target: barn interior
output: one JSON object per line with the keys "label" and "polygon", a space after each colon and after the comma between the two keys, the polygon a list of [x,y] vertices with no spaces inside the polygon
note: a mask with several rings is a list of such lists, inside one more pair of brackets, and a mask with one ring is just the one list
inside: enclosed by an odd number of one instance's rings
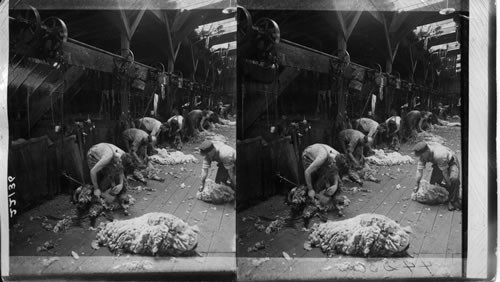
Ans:
{"label": "barn interior", "polygon": [[[255,0],[238,1],[241,7],[238,12],[238,108],[237,145],[239,158],[246,160],[238,168],[240,182],[237,195],[238,265],[239,275],[245,279],[303,279],[313,272],[316,279],[345,275],[344,271],[332,267],[332,261],[313,259],[326,257],[319,250],[307,251],[303,246],[308,230],[284,227],[276,231],[260,229],[288,216],[290,208],[285,204],[287,195],[292,188],[305,183],[301,154],[306,147],[316,143],[334,145],[344,121],[368,116],[380,123],[392,116],[402,116],[412,110],[428,111],[438,114],[438,107],[446,106],[449,121],[462,121],[462,128],[446,129],[435,127],[435,133],[449,139],[448,145],[459,153],[466,172],[466,141],[460,137],[466,135],[468,88],[468,60],[468,1],[403,1],[395,0],[373,1],[316,1],[312,3],[290,0],[277,3]],[[461,274],[462,242],[458,234],[462,229],[462,213],[456,212],[449,213],[444,206],[432,207],[408,202],[414,183],[415,164],[407,164],[396,167],[377,167],[380,183],[365,182],[361,188],[355,183],[344,181],[351,204],[344,210],[344,218],[329,215],[328,220],[337,221],[364,213],[379,213],[417,229],[412,238],[415,243],[410,249],[413,264],[418,265],[418,271],[406,270],[402,261],[396,261],[398,271],[389,273],[382,260],[361,260],[367,268],[372,265],[379,270],[373,277],[408,277],[419,277],[430,273],[419,269],[424,258],[443,258],[453,275]],[[401,145],[400,154],[412,155],[411,149],[415,142]],[[354,265],[360,259],[341,255],[335,256]],[[366,273],[351,271],[353,277],[368,277]]]}
{"label": "barn interior", "polygon": [[[63,234],[55,234],[40,227],[40,221],[62,219],[75,209],[69,200],[76,188],[91,181],[86,154],[93,145],[103,142],[121,145],[122,132],[133,120],[144,117],[151,117],[164,122],[176,113],[184,115],[195,109],[212,110],[217,113],[224,106],[226,121],[235,120],[236,90],[236,23],[231,1],[167,1],[159,3],[148,1],[104,2],[84,1],[78,2],[35,1],[10,1],[9,20],[8,113],[9,121],[9,176],[15,180],[15,190],[10,191],[11,235],[11,275],[77,273],[108,273],[113,266],[107,256],[113,255],[104,248],[97,250],[90,245],[95,234],[84,228],[72,228]],[[186,163],[172,166],[162,166],[160,175],[166,182],[148,181],[147,185],[129,180],[133,194],[137,200],[128,217],[116,217],[124,219],[152,212],[167,212],[177,216],[190,224],[198,224],[201,230],[198,252],[203,255],[195,262],[209,275],[231,275],[235,250],[233,244],[235,211],[231,203],[216,207],[196,199],[199,183],[200,163]],[[176,263],[151,259],[149,267],[142,267],[146,259],[141,259],[141,265],[114,268],[116,272],[139,271],[159,272],[176,270],[180,274],[193,271],[193,258]],[[235,128],[226,124],[215,127],[215,132],[224,135],[231,146],[235,146]],[[197,147],[203,140],[198,138],[185,142],[182,151],[193,154],[201,160]],[[42,258],[62,256],[56,263],[40,264],[39,259],[28,259],[35,256]],[[48,250],[43,248],[44,244],[52,241],[56,244]],[[73,251],[82,258],[75,264],[75,256],[71,257]],[[159,148],[169,148],[167,143],[161,143]],[[209,255],[216,258],[206,260]]]}

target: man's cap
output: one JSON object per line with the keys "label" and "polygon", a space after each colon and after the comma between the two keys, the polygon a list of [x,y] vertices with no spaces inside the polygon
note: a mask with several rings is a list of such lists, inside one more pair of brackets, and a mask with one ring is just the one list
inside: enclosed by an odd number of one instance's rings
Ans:
{"label": "man's cap", "polygon": [[199,146],[200,152],[204,154],[210,152],[214,147],[213,143],[211,141],[207,140],[206,140]]}
{"label": "man's cap", "polygon": [[422,141],[418,143],[414,146],[412,150],[416,153],[419,153],[424,151],[427,147],[427,143],[426,143],[423,141]]}

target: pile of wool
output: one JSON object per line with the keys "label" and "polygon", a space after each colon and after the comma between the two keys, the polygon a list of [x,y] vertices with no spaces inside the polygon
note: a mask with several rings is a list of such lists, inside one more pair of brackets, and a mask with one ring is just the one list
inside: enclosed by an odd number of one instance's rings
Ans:
{"label": "pile of wool", "polygon": [[54,233],[57,233],[66,231],[73,223],[73,217],[71,216],[64,216],[63,219],[59,220],[54,227],[53,230]]}
{"label": "pile of wool", "polygon": [[417,143],[421,141],[431,142],[435,142],[440,144],[444,144],[446,143],[446,139],[438,135],[433,134],[429,132],[424,131],[419,133],[418,133],[415,140],[415,143]]}
{"label": "pile of wool", "polygon": [[354,170],[355,169],[350,169],[347,176],[350,180],[357,183],[361,185],[363,185],[363,181],[361,180],[371,181],[377,183],[381,181],[374,176],[377,172],[376,170],[372,168],[366,163],[365,164],[362,169]]}
{"label": "pile of wool", "polygon": [[185,154],[179,151],[176,151],[170,152],[165,149],[158,149],[158,153],[154,155],[149,157],[149,160],[155,163],[163,165],[168,165],[183,164],[191,162],[197,163],[197,160],[193,155],[189,154]]}
{"label": "pile of wool", "polygon": [[117,253],[126,252],[136,254],[158,256],[181,255],[194,255],[198,242],[198,237],[199,231],[197,226],[189,226],[187,223],[173,215],[165,213],[149,213],[136,218],[111,222],[106,224],[102,223],[99,227],[96,239],[101,246],[107,246],[112,252]]}
{"label": "pile of wool", "polygon": [[375,154],[371,156],[365,158],[367,161],[373,164],[381,166],[387,166],[405,164],[410,163],[414,163],[414,161],[412,157],[407,155],[401,155],[400,153],[396,152],[385,153],[384,150],[380,150],[374,149]]}
{"label": "pile of wool", "polygon": [[106,206],[105,201],[101,198],[96,197],[93,193],[93,186],[88,184],[80,187],[76,189],[73,195],[73,200],[76,205],[78,214],[78,218],[80,219],[87,213],[93,224],[99,215],[100,216],[102,212],[104,212]]}
{"label": "pile of wool", "polygon": [[[328,202],[323,203],[316,198],[314,200],[310,199],[307,193],[307,188],[304,184],[299,186],[295,187],[289,192],[288,197],[288,203],[291,207],[292,217],[302,216],[305,220],[310,219],[317,214],[322,212],[326,212],[330,210],[334,207],[341,213],[344,208],[349,205],[350,201],[346,196],[342,196],[338,195],[333,198],[333,201],[328,200]],[[321,197],[318,193],[316,197]]]}
{"label": "pile of wool", "polygon": [[78,220],[82,219],[86,213],[90,218],[93,226],[99,216],[106,211],[110,211],[122,208],[127,215],[129,207],[135,203],[135,199],[128,193],[120,196],[121,199],[110,194],[110,190],[107,190],[101,193],[101,197],[96,197],[93,193],[93,189],[92,185],[84,185],[75,190],[73,197],[73,200],[77,206]]}
{"label": "pile of wool", "polygon": [[166,180],[158,175],[162,172],[159,168],[155,167],[152,161],[148,161],[147,167],[143,169],[139,170],[135,170],[132,175],[133,179],[137,180],[143,183],[143,184],[147,184],[146,178],[147,179],[155,180],[158,181],[163,182]]}
{"label": "pile of wool", "polygon": [[451,127],[461,127],[461,123],[459,122],[451,122],[444,120],[438,119],[438,126]]}
{"label": "pile of wool", "polygon": [[213,142],[218,142],[226,144],[228,143],[228,138],[224,136],[211,131],[203,131],[199,133],[196,138],[193,139],[193,143],[200,143],[204,141],[205,140],[209,140]]}
{"label": "pile of wool", "polygon": [[236,125],[236,121],[231,121],[227,119],[219,118],[219,120],[220,124],[216,126],[221,127],[225,127],[234,126]]}
{"label": "pile of wool", "polygon": [[288,202],[291,207],[291,210],[294,217],[298,216],[302,216],[306,219],[309,219],[315,216],[315,214],[321,211],[327,211],[329,207],[321,205],[320,201],[316,199],[312,200],[307,194],[307,188],[304,184],[291,189],[288,195]]}
{"label": "pile of wool", "polygon": [[196,193],[196,198],[205,202],[216,204],[222,204],[234,201],[235,197],[235,193],[232,188],[224,184],[220,184],[216,183],[211,179],[207,179],[205,183],[204,190]]}
{"label": "pile of wool", "polygon": [[424,180],[421,180],[420,185],[418,191],[411,194],[411,199],[418,202],[431,205],[435,205],[444,203],[448,201],[449,193],[446,188],[438,185],[433,185]]}
{"label": "pile of wool", "polygon": [[337,254],[342,254],[355,256],[374,257],[387,257],[391,256],[404,255],[409,246],[410,235],[411,231],[409,227],[402,227],[397,223],[391,219],[382,215],[374,214],[362,214],[352,218],[340,221],[328,221],[328,222],[314,225],[308,239],[311,246],[318,247],[329,256]]}
{"label": "pile of wool", "polygon": [[277,219],[273,221],[266,227],[265,232],[267,234],[269,234],[275,232],[279,232],[285,225],[285,218],[279,217]]}

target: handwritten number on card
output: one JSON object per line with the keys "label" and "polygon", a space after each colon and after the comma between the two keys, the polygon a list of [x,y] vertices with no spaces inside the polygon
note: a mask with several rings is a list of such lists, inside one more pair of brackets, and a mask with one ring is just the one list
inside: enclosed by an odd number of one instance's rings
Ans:
{"label": "handwritten number on card", "polygon": [[13,206],[14,205],[15,207],[16,203],[16,200],[10,199],[9,197],[9,208]]}
{"label": "handwritten number on card", "polygon": [[10,219],[11,218],[17,214],[17,210],[13,208],[16,206],[17,202],[14,198],[13,200],[12,198],[15,194],[16,183],[12,183],[15,181],[15,177],[9,176],[8,177],[8,183],[9,183],[8,187],[8,191],[11,192],[13,192],[8,195]]}

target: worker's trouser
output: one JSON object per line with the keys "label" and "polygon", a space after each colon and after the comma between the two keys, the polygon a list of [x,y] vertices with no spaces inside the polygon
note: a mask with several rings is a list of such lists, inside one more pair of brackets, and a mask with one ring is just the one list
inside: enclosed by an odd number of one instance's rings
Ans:
{"label": "worker's trouser", "polygon": [[[450,185],[446,185],[449,193],[449,202],[456,204],[460,203],[460,171],[458,166],[454,161],[449,165],[448,172],[450,179]],[[444,181],[444,177],[441,170],[436,166],[434,164],[430,180],[430,184],[440,184]]]}
{"label": "worker's trouser", "polygon": [[235,188],[236,183],[232,183],[228,170],[226,169],[222,163],[218,163],[218,169],[216,174],[215,183],[222,183],[226,185],[228,185],[228,180],[231,181],[230,187]]}

